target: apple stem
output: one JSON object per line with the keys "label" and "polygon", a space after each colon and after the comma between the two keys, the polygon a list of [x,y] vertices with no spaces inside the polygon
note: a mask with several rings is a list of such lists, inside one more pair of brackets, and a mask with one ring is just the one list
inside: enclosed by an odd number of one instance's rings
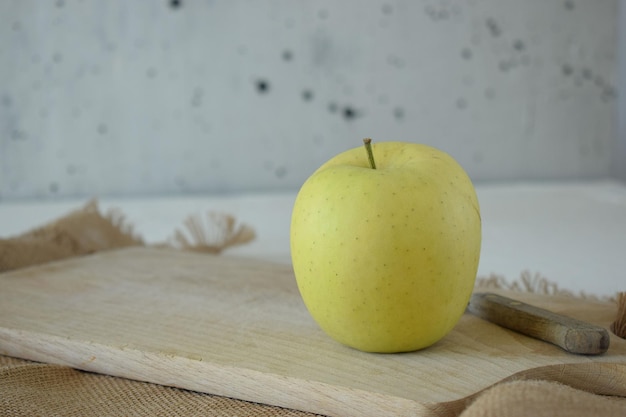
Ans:
{"label": "apple stem", "polygon": [[371,143],[372,139],[370,138],[364,138],[363,141],[365,147],[367,152],[370,165],[371,169],[376,169],[376,165],[375,162]]}

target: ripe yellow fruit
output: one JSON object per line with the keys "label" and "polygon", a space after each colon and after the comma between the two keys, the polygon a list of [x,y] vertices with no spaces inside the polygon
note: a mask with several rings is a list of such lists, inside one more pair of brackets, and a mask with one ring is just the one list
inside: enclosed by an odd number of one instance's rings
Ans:
{"label": "ripe yellow fruit", "polygon": [[367,153],[361,146],[335,156],[313,173],[300,189],[293,208],[290,235],[291,255],[299,291],[309,312],[321,328],[335,340],[357,349],[370,352],[401,352],[422,349],[440,340],[454,327],[464,312],[472,292],[479,261],[481,242],[481,221],[478,201],[472,182],[461,166],[449,155],[430,146],[401,142],[379,142],[371,146],[377,169],[370,167]]}

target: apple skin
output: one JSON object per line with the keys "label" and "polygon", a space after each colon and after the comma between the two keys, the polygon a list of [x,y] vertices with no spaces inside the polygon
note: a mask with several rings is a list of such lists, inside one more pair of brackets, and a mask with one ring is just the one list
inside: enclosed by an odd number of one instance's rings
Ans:
{"label": "apple skin", "polygon": [[465,311],[474,286],[481,248],[481,220],[478,200],[472,182],[461,166],[449,155],[430,146],[403,142],[380,142],[371,144],[377,169],[370,168],[366,149],[359,147],[341,153],[324,164],[309,177],[299,191],[293,207],[290,231],[290,245],[293,267],[299,291],[310,314],[323,331],[338,342],[362,351],[388,353],[415,351],[432,345],[451,331]]}

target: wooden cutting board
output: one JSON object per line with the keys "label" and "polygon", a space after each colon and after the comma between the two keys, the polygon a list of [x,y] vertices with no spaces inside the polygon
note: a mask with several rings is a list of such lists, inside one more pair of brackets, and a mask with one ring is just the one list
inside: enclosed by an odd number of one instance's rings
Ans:
{"label": "wooden cutting board", "polygon": [[[67,365],[84,370],[335,416],[428,415],[455,415],[481,390],[506,379],[540,378],[556,380],[600,393],[626,396],[626,341],[611,335],[611,347],[605,355],[590,357],[569,354],[557,347],[502,328],[467,314],[450,334],[429,349],[406,354],[374,354],[360,352],[337,344],[318,329],[303,305],[290,267],[255,260],[198,254],[162,249],[134,248],[103,253],[0,274],[0,353],[43,362]],[[616,307],[609,303],[517,294],[518,299],[607,327],[616,315]]]}

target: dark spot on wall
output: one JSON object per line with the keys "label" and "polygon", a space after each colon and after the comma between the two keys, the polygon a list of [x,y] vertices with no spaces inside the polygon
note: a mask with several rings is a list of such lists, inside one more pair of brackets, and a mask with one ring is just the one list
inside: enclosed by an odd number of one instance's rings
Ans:
{"label": "dark spot on wall", "polygon": [[503,60],[502,62],[501,60],[498,66],[498,67],[501,72],[508,72],[512,67],[512,63],[509,61]]}
{"label": "dark spot on wall", "polygon": [[57,193],[59,191],[59,187],[58,183],[54,182],[51,182],[49,185],[49,191],[52,193]]}
{"label": "dark spot on wall", "polygon": [[387,59],[387,63],[392,66],[398,68],[403,68],[405,65],[405,61],[401,58],[395,55],[388,55]]}
{"label": "dark spot on wall", "polygon": [[102,123],[100,123],[97,127],[97,133],[103,135],[108,133],[108,127],[106,124]]}
{"label": "dark spot on wall", "polygon": [[178,8],[182,7],[182,0],[170,0],[169,3],[170,8],[174,9],[178,9]]}
{"label": "dark spot on wall", "polygon": [[464,98],[458,98],[456,101],[456,105],[457,109],[462,110],[467,108],[468,104],[467,100]]}
{"label": "dark spot on wall", "polygon": [[11,24],[11,28],[12,30],[17,32],[21,30],[22,26],[21,22],[19,21],[15,21]]}
{"label": "dark spot on wall", "polygon": [[428,5],[424,7],[424,11],[426,15],[430,17],[431,19],[435,19],[436,17],[436,10],[432,5]]}
{"label": "dark spot on wall", "polygon": [[53,62],[57,64],[62,62],[63,60],[63,56],[61,53],[57,52],[58,53],[54,53],[52,57]]}
{"label": "dark spot on wall", "polygon": [[148,68],[148,69],[146,72],[146,76],[151,79],[156,77],[157,75],[157,71],[155,68],[151,67],[152,68]]}
{"label": "dark spot on wall", "polygon": [[197,108],[197,107],[201,107],[203,103],[204,93],[203,89],[200,87],[196,87],[194,90],[191,100],[191,106]]}
{"label": "dark spot on wall", "polygon": [[573,71],[573,70],[572,66],[568,64],[564,64],[562,67],[562,72],[564,76],[568,76],[572,75]]}
{"label": "dark spot on wall", "polygon": [[385,3],[381,8],[381,10],[383,14],[388,15],[392,13],[393,11],[393,7],[391,4]]}
{"label": "dark spot on wall", "polygon": [[461,56],[462,58],[467,60],[471,59],[473,54],[471,49],[469,48],[463,48],[461,51]]}
{"label": "dark spot on wall", "polygon": [[573,1],[571,0],[567,0],[565,1],[564,2],[564,8],[567,10],[573,10],[575,7],[575,5]]}
{"label": "dark spot on wall", "polygon": [[517,51],[523,51],[525,48],[525,44],[522,40],[518,39],[513,42],[513,48]]}
{"label": "dark spot on wall", "polygon": [[55,4],[57,8],[58,7],[60,8],[64,7],[65,3],[65,1],[63,0],[57,0]]}
{"label": "dark spot on wall", "polygon": [[6,107],[11,107],[12,103],[12,99],[11,97],[7,95],[3,95],[1,101],[2,105]]}
{"label": "dark spot on wall", "polygon": [[270,86],[269,82],[267,80],[263,79],[258,79],[255,84],[258,93],[263,94],[269,92]]}
{"label": "dark spot on wall", "polygon": [[393,109],[393,116],[394,116],[396,120],[403,120],[405,116],[405,112],[403,108],[401,107],[397,107]]}
{"label": "dark spot on wall", "polygon": [[495,97],[495,89],[491,87],[487,87],[485,90],[485,97],[488,99],[494,99]]}
{"label": "dark spot on wall", "polygon": [[582,73],[582,77],[586,80],[591,80],[593,75],[591,69],[587,68],[583,68]]}
{"label": "dark spot on wall", "polygon": [[72,164],[68,164],[66,167],[66,173],[71,176],[77,173],[77,168],[76,166]]}
{"label": "dark spot on wall", "polygon": [[491,36],[496,37],[500,36],[502,33],[502,31],[498,23],[494,18],[491,17],[486,19],[486,26]]}
{"label": "dark spot on wall", "polygon": [[602,89],[601,96],[602,101],[607,102],[614,100],[617,96],[617,91],[614,87],[610,86],[607,86]]}
{"label": "dark spot on wall", "polygon": [[302,99],[305,101],[311,101],[313,98],[313,93],[311,90],[307,89],[302,91]]}
{"label": "dark spot on wall", "polygon": [[427,5],[424,9],[425,14],[434,21],[446,20],[450,17],[451,13],[449,9],[445,6],[437,7],[431,5]]}
{"label": "dark spot on wall", "polygon": [[282,166],[275,168],[274,175],[278,178],[283,178],[286,176],[287,172],[287,171],[286,167]]}
{"label": "dark spot on wall", "polygon": [[324,20],[328,18],[329,17],[329,13],[328,10],[324,9],[320,9],[317,14],[318,18],[319,18],[322,20]]}
{"label": "dark spot on wall", "polygon": [[331,38],[326,34],[320,32],[312,38],[312,45],[311,56],[312,60],[311,64],[315,67],[323,67],[334,63],[332,59],[333,46],[333,42]]}
{"label": "dark spot on wall", "polygon": [[293,57],[293,55],[292,51],[288,50],[284,50],[282,54],[282,59],[285,61],[291,61]]}
{"label": "dark spot on wall", "polygon": [[349,106],[345,106],[342,110],[342,116],[347,120],[351,120],[355,119],[358,115],[356,110],[353,107]]}
{"label": "dark spot on wall", "polygon": [[337,103],[333,102],[330,102],[328,105],[328,111],[332,113],[336,113],[338,109],[338,107]]}
{"label": "dark spot on wall", "polygon": [[22,131],[18,129],[14,129],[13,131],[12,129],[10,136],[12,140],[17,141],[24,140],[27,138],[25,133]]}

